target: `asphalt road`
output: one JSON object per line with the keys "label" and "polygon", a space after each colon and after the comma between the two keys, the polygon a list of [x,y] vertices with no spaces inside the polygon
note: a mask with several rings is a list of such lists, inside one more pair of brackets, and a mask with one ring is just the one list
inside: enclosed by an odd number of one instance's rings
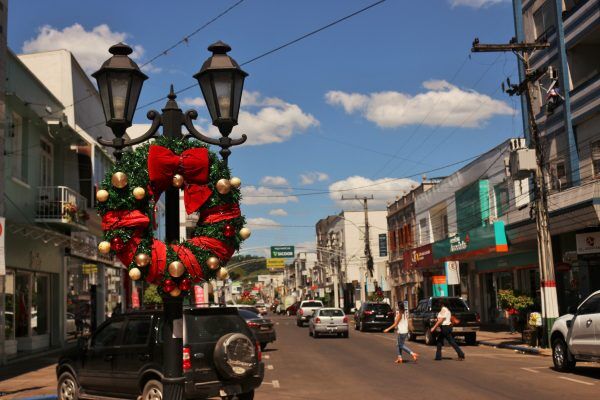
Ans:
{"label": "asphalt road", "polygon": [[426,346],[421,342],[407,342],[410,348],[421,355],[418,363],[395,364],[395,334],[385,334],[378,332],[359,332],[351,328],[350,338],[324,338],[314,339],[308,335],[308,329],[296,327],[294,317],[271,317],[276,323],[278,340],[269,346],[263,354],[263,360],[266,365],[265,381],[254,397],[258,400],[273,399],[397,399],[401,398],[420,399],[566,399],[597,399],[600,393],[600,365],[583,364],[572,374],[560,373],[552,370],[552,358],[520,354],[510,350],[479,346],[462,346],[467,358],[464,362],[457,361],[456,353],[448,345],[444,348],[442,361],[433,361],[435,348]]}

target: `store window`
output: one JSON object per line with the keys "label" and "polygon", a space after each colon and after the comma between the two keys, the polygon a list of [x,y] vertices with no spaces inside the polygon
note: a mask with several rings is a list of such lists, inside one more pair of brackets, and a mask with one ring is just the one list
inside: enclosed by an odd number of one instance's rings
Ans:
{"label": "store window", "polygon": [[43,335],[48,333],[49,325],[49,276],[45,274],[34,273],[22,271],[17,271],[10,274],[10,280],[15,282],[10,284],[12,293],[6,297],[7,313],[12,313],[10,320],[10,329],[7,323],[7,339],[28,337],[34,335]]}
{"label": "store window", "polygon": [[37,274],[34,277],[34,283],[32,293],[31,316],[31,327],[33,335],[42,335],[48,333],[48,323],[49,285],[49,277],[45,275]]}
{"label": "store window", "polygon": [[534,20],[536,39],[538,39],[544,36],[555,26],[554,19],[553,1],[547,0],[535,11],[533,16]]}
{"label": "store window", "polygon": [[5,332],[4,332],[6,340],[14,340],[15,338],[15,275],[13,271],[7,269],[4,279],[5,308]]}
{"label": "store window", "polygon": [[16,295],[15,314],[15,336],[18,338],[29,336],[29,323],[31,318],[29,306],[30,301],[30,297],[29,293],[31,274],[26,272],[21,272],[17,271],[16,274],[15,286],[16,290],[15,297]]}
{"label": "store window", "polygon": [[71,314],[76,323],[78,331],[83,329],[84,326],[91,326],[91,295],[92,287],[98,284],[97,271],[97,265],[88,263],[84,263],[80,260],[70,257],[67,268],[67,283],[68,287],[67,302],[67,317]]}

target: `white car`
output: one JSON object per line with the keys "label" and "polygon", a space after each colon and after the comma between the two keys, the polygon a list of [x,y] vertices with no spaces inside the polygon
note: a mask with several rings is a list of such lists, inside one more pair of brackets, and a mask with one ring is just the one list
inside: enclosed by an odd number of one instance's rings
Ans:
{"label": "white car", "polygon": [[573,370],[577,361],[595,361],[600,362],[600,291],[596,291],[582,302],[578,307],[569,309],[569,314],[560,317],[554,322],[551,333],[551,340],[554,366],[557,370],[564,371]]}
{"label": "white car", "polygon": [[316,338],[322,335],[332,335],[341,336],[347,339],[349,335],[348,322],[348,318],[342,309],[336,308],[324,308],[326,307],[315,310],[313,315],[309,322],[309,335]]}

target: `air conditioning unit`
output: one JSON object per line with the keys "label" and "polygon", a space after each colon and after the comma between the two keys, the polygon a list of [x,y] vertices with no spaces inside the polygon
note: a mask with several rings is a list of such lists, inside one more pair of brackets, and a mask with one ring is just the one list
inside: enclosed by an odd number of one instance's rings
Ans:
{"label": "air conditioning unit", "polygon": [[536,153],[534,149],[525,148],[521,148],[511,152],[510,155],[510,172],[513,179],[523,179],[529,177],[531,173],[536,171],[537,169]]}

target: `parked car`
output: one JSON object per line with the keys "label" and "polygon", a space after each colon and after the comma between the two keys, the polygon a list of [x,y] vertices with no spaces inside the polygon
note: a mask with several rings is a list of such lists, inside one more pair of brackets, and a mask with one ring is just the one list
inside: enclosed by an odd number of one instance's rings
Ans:
{"label": "parked car", "polygon": [[376,302],[364,302],[359,309],[356,310],[354,314],[355,329],[363,332],[369,329],[376,329],[383,330],[393,324],[394,320],[394,313],[389,304]]}
{"label": "parked car", "polygon": [[[71,400],[83,397],[112,397],[148,400],[163,398],[163,385],[162,310],[129,313],[113,316],[99,326],[89,340],[80,339],[76,348],[68,351],[61,356],[56,367],[59,400]],[[202,399],[219,396],[235,396],[239,399],[253,400],[255,389],[261,385],[264,375],[264,366],[261,360],[261,350],[250,329],[234,307],[207,307],[183,310],[183,332],[184,342],[183,363],[186,399]]]}
{"label": "parked car", "polygon": [[266,348],[267,344],[276,341],[276,334],[273,322],[270,320],[248,310],[241,309],[238,311],[252,331],[256,339],[260,344],[262,351]]}
{"label": "parked car", "polygon": [[435,344],[435,339],[430,330],[437,320],[437,315],[441,309],[440,302],[443,298],[451,312],[460,322],[458,325],[454,325],[452,334],[456,337],[463,337],[468,345],[473,345],[477,343],[476,336],[480,328],[480,319],[479,314],[469,308],[468,304],[461,297],[431,297],[419,301],[418,306],[410,312],[409,319],[409,340],[415,340],[418,335],[425,335],[425,344],[430,345]]}
{"label": "parked car", "polygon": [[285,312],[287,316],[296,316],[298,310],[300,306],[300,302],[295,302],[286,309]]}
{"label": "parked car", "polygon": [[572,370],[575,366],[577,361],[593,361],[600,362],[600,291],[597,291],[588,297],[577,307],[573,307],[569,309],[569,313],[557,319],[554,323],[551,332],[551,342],[552,346],[553,362],[556,369],[562,371],[567,371]]}
{"label": "parked car", "polygon": [[256,314],[260,314],[260,312],[258,308],[256,306],[243,304],[232,304],[234,305],[229,305],[229,307],[233,307],[238,309],[239,310],[245,310],[250,311]]}
{"label": "parked car", "polygon": [[318,309],[323,307],[323,303],[318,300],[305,300],[300,303],[296,316],[296,322],[298,327],[303,327],[304,323],[308,323],[309,320],[312,316],[314,311]]}
{"label": "parked car", "polygon": [[316,338],[322,335],[332,335],[341,336],[345,338],[349,338],[348,319],[342,309],[336,308],[320,308],[315,311],[312,318],[309,321],[309,335]]}

